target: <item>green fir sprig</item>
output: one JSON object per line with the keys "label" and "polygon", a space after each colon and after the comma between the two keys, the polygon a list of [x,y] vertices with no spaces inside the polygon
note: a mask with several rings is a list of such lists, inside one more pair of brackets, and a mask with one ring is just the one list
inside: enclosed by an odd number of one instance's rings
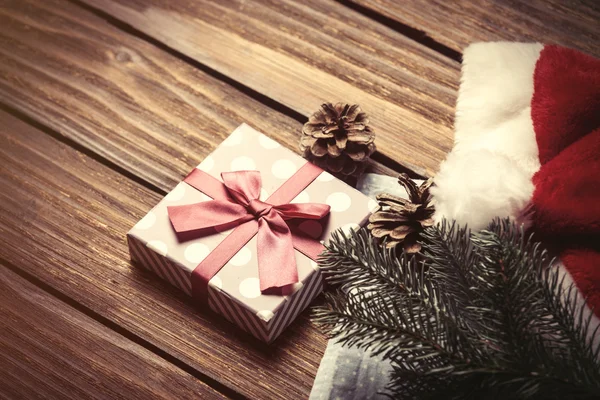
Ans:
{"label": "green fir sprig", "polygon": [[574,286],[565,282],[565,277],[538,243],[520,227],[507,220],[494,220],[486,230],[475,233],[446,221],[423,231],[422,253],[416,257],[398,256],[384,248],[364,229],[346,236],[340,231],[333,234],[318,262],[332,290],[327,293],[325,305],[314,309],[314,319],[330,335],[346,345],[367,349],[390,360],[393,368],[387,394],[393,397],[427,399],[585,399],[600,398],[600,346],[594,339],[598,330]]}

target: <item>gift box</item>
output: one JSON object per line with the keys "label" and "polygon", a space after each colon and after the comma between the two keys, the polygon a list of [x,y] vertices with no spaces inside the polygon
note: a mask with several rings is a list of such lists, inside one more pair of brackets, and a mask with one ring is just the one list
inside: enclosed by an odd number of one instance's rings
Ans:
{"label": "gift box", "polygon": [[322,290],[322,278],[317,267],[316,259],[330,233],[339,228],[346,230],[355,229],[364,224],[377,203],[353,188],[318,168],[263,134],[243,124],[135,225],[127,235],[132,260],[197,299],[199,307],[208,307],[262,341],[272,342]]}

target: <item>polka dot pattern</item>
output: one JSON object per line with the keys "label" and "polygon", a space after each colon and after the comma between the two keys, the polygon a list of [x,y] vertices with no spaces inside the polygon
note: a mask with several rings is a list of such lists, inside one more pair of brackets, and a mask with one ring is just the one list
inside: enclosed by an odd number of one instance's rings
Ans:
{"label": "polka dot pattern", "polygon": [[[204,159],[197,168],[220,180],[220,173],[235,170],[260,170],[263,186],[260,199],[264,201],[281,186],[284,180],[289,179],[305,161],[268,137],[256,132],[244,124],[235,131],[225,143]],[[180,243],[172,232],[172,227],[168,219],[166,206],[190,204],[211,199],[185,183],[180,183],[148,214],[138,222],[132,234],[158,254],[165,254],[171,265],[184,269],[188,277],[192,270],[210,254],[233,230],[231,226],[218,229],[219,234],[205,235],[200,239]],[[293,299],[293,285],[287,288],[290,292],[287,296],[261,295],[256,254],[257,237],[253,237],[210,281],[214,295],[227,296],[251,309],[260,323],[277,318],[270,315],[284,302]],[[345,232],[356,228],[356,223],[365,219],[371,209],[377,204],[326,172],[321,172],[318,177],[295,198],[291,203],[328,203],[333,209],[323,225],[315,221],[304,221],[303,229],[323,243],[329,237],[329,233],[341,227]],[[319,269],[317,264],[297,251],[296,258],[298,267],[299,287]]]}
{"label": "polka dot pattern", "polygon": [[262,311],[258,311],[256,314],[259,318],[266,322],[268,322],[274,317],[274,313],[270,310],[260,310]]}
{"label": "polka dot pattern", "polygon": [[301,223],[298,227],[300,230],[308,235],[313,238],[319,238],[321,235],[323,230],[322,226],[318,221],[314,220],[306,220]]}
{"label": "polka dot pattern", "polygon": [[304,203],[309,203],[310,201],[310,197],[306,191],[303,191],[299,193],[290,203],[299,203],[297,204]]}
{"label": "polka dot pattern", "polygon": [[222,285],[222,280],[220,277],[216,276],[214,276],[209,282],[209,286],[215,287],[219,289],[222,289],[223,283]]}
{"label": "polka dot pattern", "polygon": [[147,243],[147,247],[153,250],[159,254],[163,256],[166,256],[168,252],[168,248],[167,244],[161,241],[157,240],[153,240]]}
{"label": "polka dot pattern", "polygon": [[269,193],[263,188],[262,187],[259,199],[262,201],[264,201],[269,197]]}
{"label": "polka dot pattern", "polygon": [[259,278],[249,278],[245,279],[241,282],[239,286],[239,290],[242,296],[248,299],[251,299],[259,297],[261,295]]}
{"label": "polka dot pattern", "polygon": [[147,230],[151,228],[155,225],[156,221],[156,217],[155,212],[151,211],[139,221],[135,226],[136,229],[143,230]]}
{"label": "polka dot pattern", "polygon": [[241,250],[236,253],[230,260],[229,263],[230,263],[235,266],[239,267],[247,265],[250,261],[252,257],[252,251],[247,247],[249,246],[244,246]]}
{"label": "polka dot pattern", "polygon": [[181,200],[185,195],[186,189],[187,184],[183,183],[180,183],[170,192],[165,196],[165,200],[169,202],[173,202]]}
{"label": "polka dot pattern", "polygon": [[212,200],[212,198],[205,194],[201,192],[197,192],[197,193],[199,197],[197,201],[200,202]]}
{"label": "polka dot pattern", "polygon": [[351,205],[351,199],[349,195],[343,192],[338,192],[331,194],[327,197],[326,202],[331,207],[331,211],[336,212],[341,212],[345,211],[349,209]]}
{"label": "polka dot pattern", "polygon": [[230,167],[231,172],[232,171],[239,171],[252,170],[256,170],[256,165],[254,161],[254,160],[247,156],[241,156],[232,160]]}
{"label": "polka dot pattern", "polygon": [[197,168],[205,172],[209,172],[210,171],[214,168],[215,164],[214,158],[213,157],[209,155],[199,164]]}
{"label": "polka dot pattern", "polygon": [[260,145],[264,148],[268,150],[270,150],[275,149],[280,147],[280,144],[263,134],[260,134],[258,140]]}
{"label": "polka dot pattern", "polygon": [[184,256],[187,261],[194,264],[198,264],[204,260],[210,252],[208,246],[202,243],[195,243],[187,246],[184,252]]}
{"label": "polka dot pattern", "polygon": [[230,134],[228,138],[225,139],[221,144],[227,147],[231,147],[236,146],[241,144],[243,140],[243,134],[241,130],[240,129],[236,129]]}
{"label": "polka dot pattern", "polygon": [[323,171],[316,179],[317,181],[322,182],[329,182],[335,179],[334,176],[329,173],[325,171]]}
{"label": "polka dot pattern", "polygon": [[283,179],[287,179],[291,177],[295,173],[297,169],[295,165],[291,160],[287,159],[281,159],[274,162],[271,171],[276,178]]}

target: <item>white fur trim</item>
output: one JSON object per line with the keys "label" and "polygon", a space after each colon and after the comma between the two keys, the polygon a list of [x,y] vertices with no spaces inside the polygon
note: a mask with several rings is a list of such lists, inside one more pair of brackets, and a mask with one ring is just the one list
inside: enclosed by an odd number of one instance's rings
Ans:
{"label": "white fur trim", "polygon": [[493,217],[516,217],[529,201],[533,193],[532,176],[539,169],[538,150],[531,118],[531,100],[533,93],[533,75],[536,63],[543,45],[505,42],[473,44],[466,49],[463,56],[462,76],[455,121],[455,146],[441,166],[435,178],[436,187],[432,189],[436,204],[436,221],[444,217],[454,219],[463,224],[468,223],[472,229],[483,229]]}

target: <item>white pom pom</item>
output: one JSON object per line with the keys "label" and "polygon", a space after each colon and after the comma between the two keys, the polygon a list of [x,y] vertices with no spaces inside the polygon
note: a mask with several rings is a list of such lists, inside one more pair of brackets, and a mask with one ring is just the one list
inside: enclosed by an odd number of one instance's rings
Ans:
{"label": "white pom pom", "polygon": [[453,151],[442,164],[438,173],[435,178],[436,187],[431,190],[435,200],[436,213],[434,217],[438,222],[444,217],[448,219],[454,219],[461,225],[467,224],[473,231],[485,228],[494,217],[507,217],[516,218],[528,203],[533,193],[534,186],[531,181],[531,172],[525,170],[512,160],[504,155],[485,150],[463,152]]}

